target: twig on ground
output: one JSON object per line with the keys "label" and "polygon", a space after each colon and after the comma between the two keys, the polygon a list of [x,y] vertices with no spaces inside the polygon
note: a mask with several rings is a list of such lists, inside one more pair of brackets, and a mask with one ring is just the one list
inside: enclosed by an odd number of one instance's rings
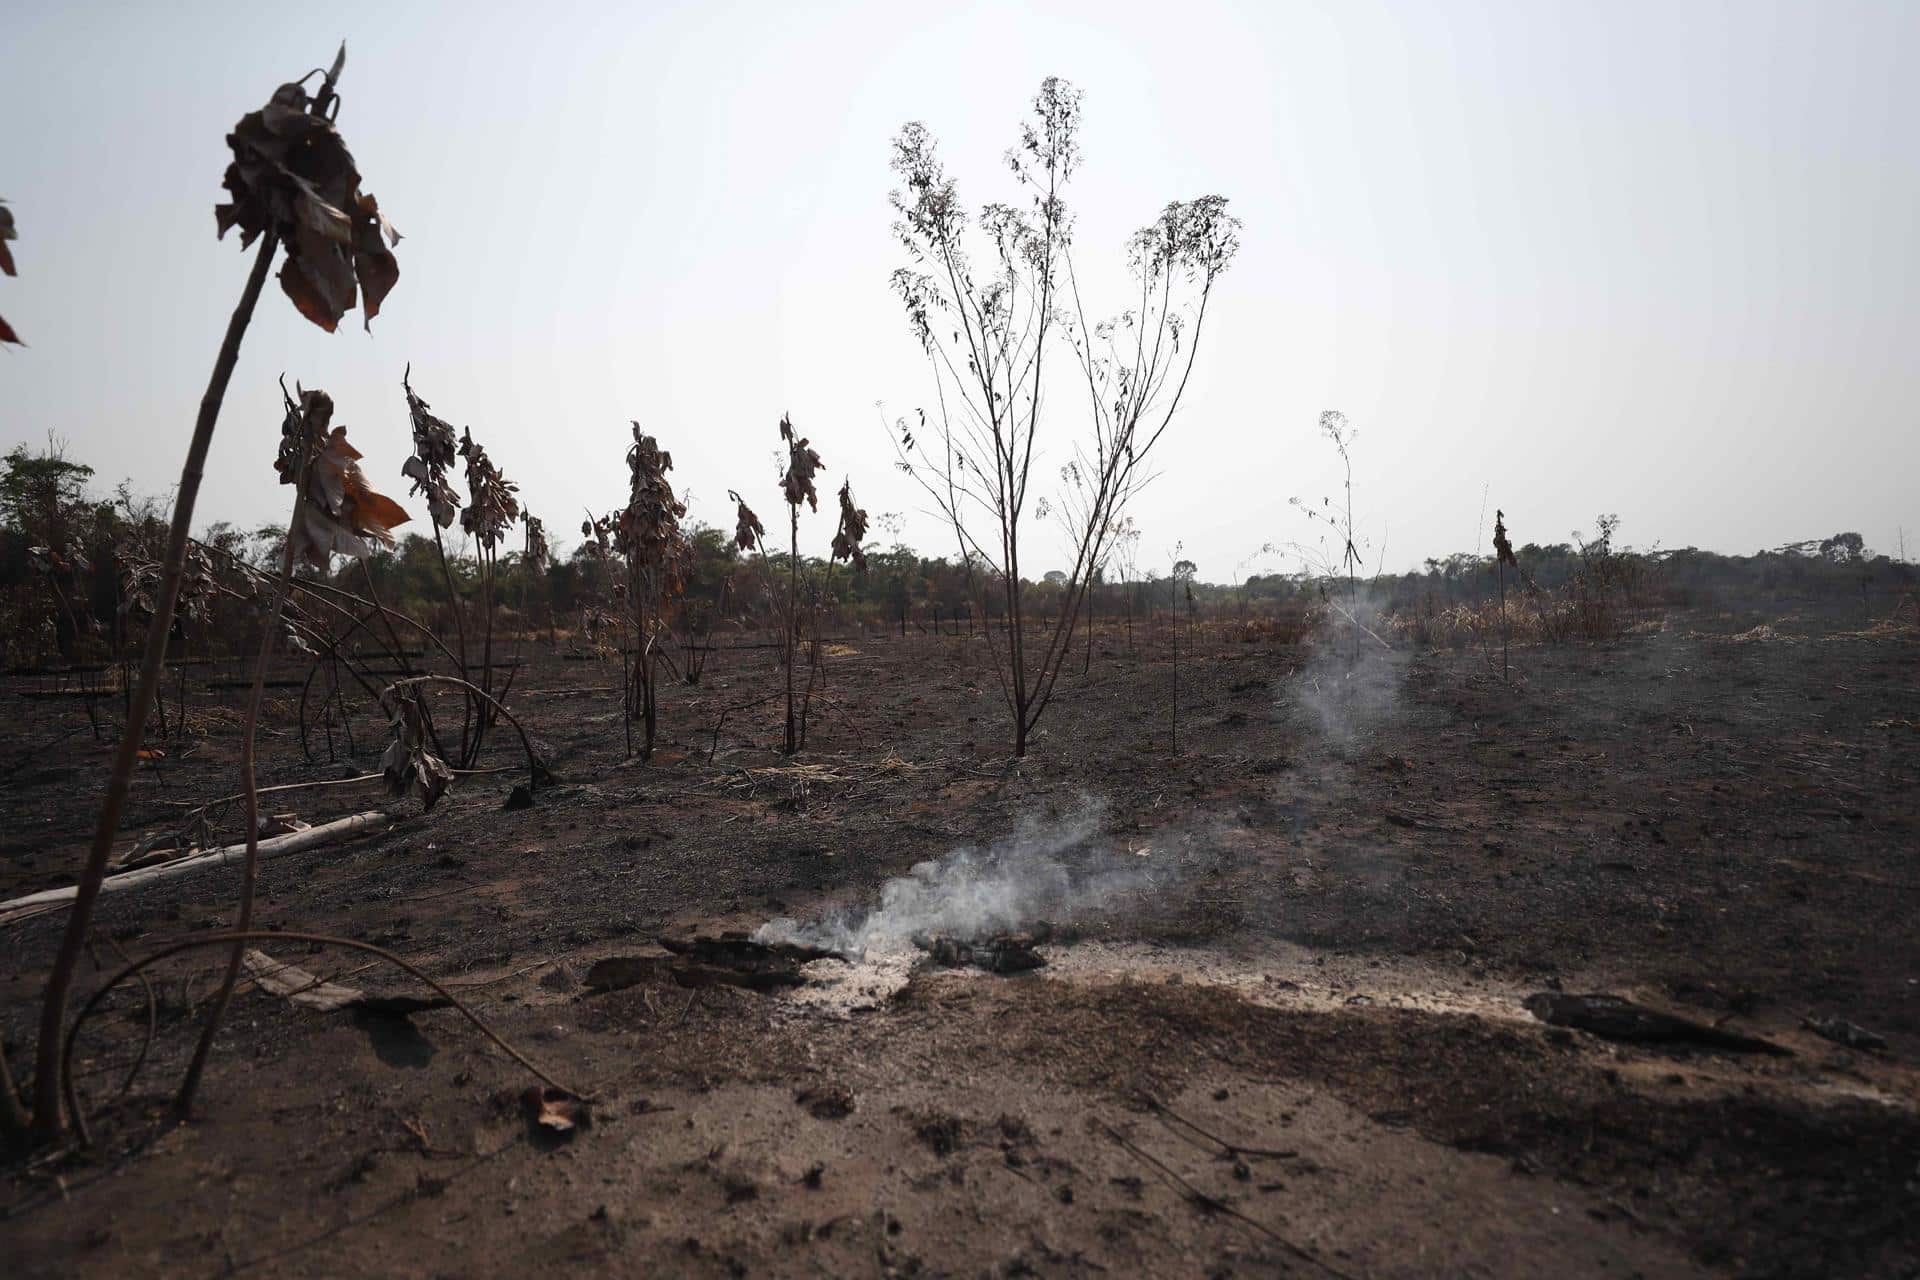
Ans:
{"label": "twig on ground", "polygon": [[246,932],[215,933],[170,944],[120,969],[86,1000],[64,1037],[59,1060],[59,1070],[72,1123],[82,1145],[92,1144],[72,1077],[72,1058],[80,1029],[105,995],[122,982],[159,961],[197,947],[272,940],[311,943],[360,951],[395,965],[439,994],[477,1030],[541,1082],[577,1097],[590,1097],[559,1082],[515,1048],[447,988],[403,958],[372,944],[325,934],[252,929]]}
{"label": "twig on ground", "polygon": [[1145,1099],[1147,1107],[1173,1132],[1187,1141],[1193,1140],[1172,1127],[1175,1123],[1220,1148],[1226,1157],[1250,1156],[1255,1158],[1284,1159],[1296,1158],[1298,1153],[1292,1150],[1272,1149],[1238,1145],[1222,1139],[1175,1112],[1156,1099],[1149,1097]]}
{"label": "twig on ground", "polygon": [[1163,1163],[1131,1142],[1116,1130],[1103,1122],[1096,1122],[1112,1141],[1143,1162],[1177,1190],[1192,1204],[1204,1212],[1224,1214],[1266,1236],[1291,1255],[1341,1280],[1352,1280],[1352,1278],[1264,1224],[1248,1216],[1224,1201],[1200,1191]]}

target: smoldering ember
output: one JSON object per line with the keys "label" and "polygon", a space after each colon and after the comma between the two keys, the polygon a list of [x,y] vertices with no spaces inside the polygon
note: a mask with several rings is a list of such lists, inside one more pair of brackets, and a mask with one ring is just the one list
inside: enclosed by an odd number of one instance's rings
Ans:
{"label": "smoldering ember", "polygon": [[1680,25],[1620,7],[1081,5],[781,8],[386,6],[287,15],[26,2],[0,46],[0,100],[16,123],[0,186],[0,942],[0,1269],[8,1276],[1920,1276],[1920,565],[1909,555],[1920,391],[1920,180],[1910,158],[1920,6],[1692,9]]}

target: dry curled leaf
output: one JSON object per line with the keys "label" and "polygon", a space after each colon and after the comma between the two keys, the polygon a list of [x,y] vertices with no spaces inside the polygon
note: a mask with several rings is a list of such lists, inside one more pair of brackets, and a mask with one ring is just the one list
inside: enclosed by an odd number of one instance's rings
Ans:
{"label": "dry curled leaf", "polygon": [[798,437],[788,417],[783,416],[779,430],[788,450],[788,465],[781,481],[786,501],[797,508],[803,500],[814,510],[818,510],[818,497],[814,482],[814,476],[823,464],[819,454],[809,447],[808,439]]}
{"label": "dry curled leaf", "polygon": [[17,238],[17,234],[12,213],[5,200],[0,200],[0,271],[10,277],[17,275],[14,261],[8,243]]}
{"label": "dry curled leaf", "polygon": [[557,1135],[570,1135],[579,1127],[583,1127],[591,1121],[586,1100],[551,1086],[533,1085],[522,1094],[522,1102],[531,1121],[539,1128]]}
{"label": "dry curled leaf", "polygon": [[[282,84],[263,109],[244,115],[226,139],[234,155],[222,183],[232,198],[215,209],[220,236],[238,226],[243,246],[269,230],[283,242],[288,256],[278,276],[285,294],[308,319],[331,333],[344,313],[361,302],[368,326],[398,278],[399,268],[391,249],[401,238],[382,214],[374,197],[362,191],[355,162],[331,120],[312,109],[316,104],[300,83]],[[322,94],[331,100],[331,76]]]}
{"label": "dry curled leaf", "polygon": [[371,555],[369,541],[390,547],[395,542],[391,530],[411,518],[396,502],[372,489],[357,463],[362,455],[347,442],[345,426],[330,426],[334,403],[323,390],[301,390],[298,403],[289,398],[276,467],[283,483],[294,484],[304,471],[305,483],[299,518],[288,534],[294,557],[318,568],[326,568],[332,553],[361,557]]}
{"label": "dry curled leaf", "polygon": [[581,524],[581,534],[588,540],[588,549],[604,564],[611,555],[611,535],[617,519],[611,514],[594,518],[590,512],[587,518]]}
{"label": "dry curled leaf", "polygon": [[[4,200],[0,200],[0,270],[10,277],[17,274],[8,242],[17,238],[13,217]],[[24,345],[4,317],[0,317],[0,342]]]}
{"label": "dry curled leaf", "polygon": [[1496,550],[1497,563],[1510,564],[1518,568],[1518,563],[1503,520],[1503,511],[1497,509],[1493,539]]}
{"label": "dry curled leaf", "polygon": [[849,480],[844,482],[839,494],[840,514],[838,526],[831,545],[831,558],[837,560],[849,560],[855,568],[863,571],[866,567],[866,557],[863,547],[868,521],[867,512],[855,506]]}
{"label": "dry curled leaf", "polygon": [[495,551],[518,514],[517,484],[507,480],[489,458],[483,446],[473,439],[469,429],[462,432],[459,455],[466,459],[466,476],[469,492],[469,504],[461,514],[462,528],[490,551]]}
{"label": "dry curled leaf", "polygon": [[[112,558],[120,567],[121,595],[118,612],[123,617],[151,617],[163,576],[163,566],[142,546],[130,540],[115,545]],[[176,613],[189,620],[203,623],[210,620],[212,605],[221,590],[203,546],[196,542],[188,545]]]}
{"label": "dry curled leaf", "polygon": [[764,536],[765,528],[758,516],[748,507],[737,492],[729,491],[729,496],[736,504],[737,508],[734,540],[735,546],[744,551],[752,551]]}
{"label": "dry curled leaf", "polygon": [[659,576],[661,589],[671,595],[679,584],[688,551],[679,524],[687,505],[676,497],[666,474],[673,466],[671,455],[658,447],[656,439],[643,433],[637,422],[632,424],[633,444],[626,455],[630,471],[630,502],[620,514],[617,527],[618,548],[638,566]]}
{"label": "dry curled leaf", "polygon": [[522,518],[525,530],[524,559],[537,572],[544,572],[550,551],[542,520],[528,512],[523,512]]}
{"label": "dry curled leaf", "polygon": [[446,476],[458,456],[459,445],[451,425],[430,413],[428,404],[411,390],[410,369],[403,376],[403,389],[407,400],[415,451],[402,465],[401,474],[413,482],[412,494],[426,497],[431,518],[438,528],[449,528],[460,509],[457,495]]}
{"label": "dry curled leaf", "polygon": [[424,809],[430,810],[453,781],[452,769],[432,750],[425,713],[414,685],[394,685],[381,692],[381,702],[389,717],[393,740],[382,758],[382,770],[390,796],[399,797],[411,791],[421,799]]}

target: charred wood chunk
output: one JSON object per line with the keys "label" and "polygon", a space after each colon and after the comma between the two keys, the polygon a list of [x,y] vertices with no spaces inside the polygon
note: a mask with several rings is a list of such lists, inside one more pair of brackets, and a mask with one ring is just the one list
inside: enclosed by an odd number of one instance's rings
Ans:
{"label": "charred wood chunk", "polygon": [[1869,1051],[1885,1051],[1888,1046],[1886,1039],[1882,1036],[1836,1015],[1825,1017],[1808,1016],[1802,1019],[1803,1026],[1826,1039],[1850,1048]]}
{"label": "charred wood chunk", "polygon": [[615,956],[596,961],[588,970],[582,981],[590,991],[613,991],[664,979],[670,976],[671,958],[666,956]]}
{"label": "charred wood chunk", "polygon": [[1577,1028],[1608,1039],[1633,1042],[1687,1044],[1739,1052],[1757,1052],[1790,1057],[1793,1051],[1772,1042],[1725,1030],[1604,993],[1577,995],[1542,991],[1527,997],[1522,1004],[1537,1018],[1551,1025]]}
{"label": "charred wood chunk", "polygon": [[1006,933],[979,940],[957,939],[945,934],[917,936],[913,939],[935,965],[952,968],[975,967],[994,973],[1007,974],[1029,971],[1046,965],[1046,959],[1035,950],[1041,939],[1026,933]]}
{"label": "charred wood chunk", "polygon": [[760,944],[739,931],[716,936],[662,937],[658,940],[668,954],[613,957],[596,962],[585,975],[584,984],[591,990],[608,991],[649,982],[670,981],[686,989],[723,985],[764,992],[803,985],[806,980],[800,966],[815,960],[844,957],[833,951],[788,943]]}
{"label": "charred wood chunk", "polygon": [[716,936],[694,936],[686,938],[663,936],[657,939],[663,948],[696,963],[743,969],[800,965],[822,959],[846,959],[839,951],[793,943],[762,943],[739,931],[729,931]]}

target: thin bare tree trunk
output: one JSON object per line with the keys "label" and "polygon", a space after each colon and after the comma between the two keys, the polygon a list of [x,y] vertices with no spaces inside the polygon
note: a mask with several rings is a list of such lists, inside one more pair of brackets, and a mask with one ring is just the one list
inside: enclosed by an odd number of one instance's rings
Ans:
{"label": "thin bare tree trunk", "polygon": [[129,708],[126,728],[116,755],[86,864],[82,869],[74,908],[44,994],[36,1056],[33,1137],[42,1143],[57,1138],[65,1128],[60,1065],[60,1046],[70,990],[137,760],[147,713],[158,682],[181,589],[191,521],[212,436],[245,333],[263,287],[278,239],[270,230],[264,234],[240,300],[234,309],[201,403],[175,502],[161,589],[150,622],[143,654],[138,695]]}
{"label": "thin bare tree trunk", "polygon": [[[256,771],[256,734],[265,683],[295,567],[293,531],[299,527],[304,515],[307,463],[303,458],[296,474],[294,509],[283,554],[281,573],[256,657],[243,728],[240,765],[246,827],[240,903],[234,933],[246,933],[251,928],[259,865],[259,805]],[[201,1035],[173,1105],[178,1116],[188,1117],[211,1048],[238,979],[245,943],[234,942],[222,982],[213,999]]]}
{"label": "thin bare tree trunk", "polygon": [[1171,701],[1172,753],[1177,755],[1179,750],[1178,741],[1179,673],[1180,658],[1179,649],[1179,585],[1176,577],[1173,592],[1171,623],[1172,655],[1172,696]]}
{"label": "thin bare tree trunk", "polygon": [[1500,561],[1498,566],[1499,570],[1500,612],[1503,643],[1503,662],[1502,667],[1503,681],[1508,680],[1509,658],[1509,636],[1507,615],[1504,598],[1504,561]]}
{"label": "thin bare tree trunk", "polygon": [[783,651],[785,666],[786,717],[783,754],[794,755],[798,749],[793,670],[798,613],[797,588],[798,559],[797,544],[798,503],[790,505],[791,542],[790,547],[788,608],[784,626],[785,632]]}
{"label": "thin bare tree trunk", "polygon": [[[494,578],[495,562],[493,549],[483,546],[481,550],[482,578],[482,596],[484,620],[483,665],[479,686],[484,693],[492,694],[492,653],[494,614]],[[491,718],[484,707],[478,710],[478,727],[467,765],[471,767],[478,755],[481,743],[490,724]]]}
{"label": "thin bare tree trunk", "polygon": [[392,619],[387,614],[379,599],[371,569],[371,556],[360,559],[367,584],[368,598],[374,605],[378,615],[384,624],[393,648],[393,654],[404,674],[412,675],[412,670]]}
{"label": "thin bare tree trunk", "polygon": [[[463,681],[469,679],[468,652],[464,622],[464,602],[456,589],[444,548],[444,540],[439,523],[434,521],[435,544],[447,592],[449,607],[453,610],[459,647],[460,675]],[[460,754],[463,767],[471,763],[469,756],[469,732],[473,700],[467,699],[463,705],[463,724],[461,738]]]}

